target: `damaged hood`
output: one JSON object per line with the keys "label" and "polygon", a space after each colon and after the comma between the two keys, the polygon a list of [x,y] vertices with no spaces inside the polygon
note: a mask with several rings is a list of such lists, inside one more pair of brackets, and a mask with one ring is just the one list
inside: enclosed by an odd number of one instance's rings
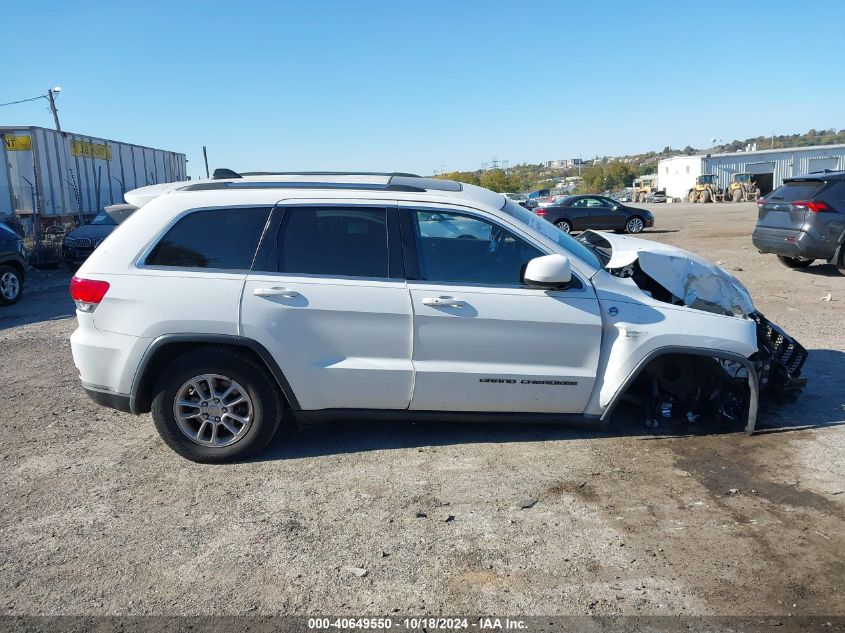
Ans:
{"label": "damaged hood", "polygon": [[[735,316],[748,315],[755,311],[749,292],[740,281],[719,266],[683,249],[651,241],[603,232],[587,231],[578,238],[601,249],[610,258],[604,267],[615,274],[637,264],[641,271],[663,287],[686,306],[710,312]],[[631,272],[620,276],[633,276]]]}

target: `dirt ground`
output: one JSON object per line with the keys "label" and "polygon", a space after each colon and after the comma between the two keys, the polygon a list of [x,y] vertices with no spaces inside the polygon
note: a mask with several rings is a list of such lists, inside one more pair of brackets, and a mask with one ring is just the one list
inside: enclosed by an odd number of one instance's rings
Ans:
{"label": "dirt ground", "polygon": [[550,614],[845,615],[845,280],[826,264],[795,272],[756,252],[750,241],[757,206],[741,205],[653,205],[657,226],[643,237],[686,247],[731,269],[750,289],[760,310],[810,349],[807,389],[795,405],[761,414],[760,433],[749,438],[733,427],[645,428],[636,409],[621,410],[608,431],[596,432],[545,426],[348,423],[279,435],[260,460],[232,465],[207,467],[182,460],[160,441],[148,416],[135,417],[95,406],[80,389],[67,340],[75,325],[65,272],[35,273],[20,304],[0,312],[0,614],[370,614],[475,613]]}

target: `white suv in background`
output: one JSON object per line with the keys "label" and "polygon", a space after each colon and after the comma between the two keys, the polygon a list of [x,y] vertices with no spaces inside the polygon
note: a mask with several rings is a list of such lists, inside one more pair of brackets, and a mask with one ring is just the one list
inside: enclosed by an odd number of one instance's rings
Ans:
{"label": "white suv in background", "polygon": [[726,271],[677,248],[615,235],[586,231],[577,240],[500,194],[469,185],[402,174],[239,174],[226,170],[215,180],[154,185],[125,194],[127,202],[141,208],[118,227],[81,267],[71,284],[79,325],[70,342],[84,388],[98,403],[136,414],[150,411],[164,442],[186,458],[207,463],[245,457],[265,447],[285,414],[306,423],[335,418],[573,420],[606,422],[622,395],[640,395],[648,420],[710,416],[754,428],[759,394],[796,395],[804,383],[799,374],[807,352],[755,311],[746,289]]}

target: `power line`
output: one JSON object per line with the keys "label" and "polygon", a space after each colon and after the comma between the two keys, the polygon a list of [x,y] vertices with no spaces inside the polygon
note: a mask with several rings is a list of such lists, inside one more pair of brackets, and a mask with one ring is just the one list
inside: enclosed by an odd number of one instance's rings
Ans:
{"label": "power line", "polygon": [[0,103],[0,107],[5,106],[13,105],[26,102],[34,101],[38,99],[45,98],[46,100],[47,96],[45,95],[41,95],[36,97],[15,101],[6,103]]}

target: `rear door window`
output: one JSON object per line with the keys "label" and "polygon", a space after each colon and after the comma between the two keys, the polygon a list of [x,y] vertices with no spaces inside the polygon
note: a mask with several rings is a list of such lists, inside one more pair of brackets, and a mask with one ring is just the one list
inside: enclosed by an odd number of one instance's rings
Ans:
{"label": "rear door window", "polygon": [[279,272],[292,273],[378,278],[389,277],[387,211],[383,208],[343,207],[292,207],[285,209],[279,233],[277,250]]}
{"label": "rear door window", "polygon": [[270,212],[270,208],[224,208],[194,211],[177,221],[152,250],[145,261],[145,265],[190,268],[209,268],[231,270],[249,270]]}

